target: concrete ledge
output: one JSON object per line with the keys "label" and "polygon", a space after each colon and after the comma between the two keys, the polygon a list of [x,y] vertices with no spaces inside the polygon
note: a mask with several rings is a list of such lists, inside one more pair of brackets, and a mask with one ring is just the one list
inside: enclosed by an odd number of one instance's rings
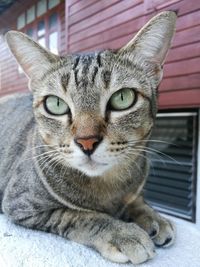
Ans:
{"label": "concrete ledge", "polygon": [[[130,264],[117,264],[104,260],[98,253],[91,249],[52,234],[27,229],[15,225],[8,220],[2,213],[0,216],[0,266],[3,267],[105,267],[130,267],[134,265]],[[152,260],[144,264],[138,265],[141,267],[194,267],[200,266],[200,231],[196,229],[194,225],[179,219],[174,219],[177,227],[177,239],[176,243],[172,248],[164,249],[157,249],[157,256]]]}

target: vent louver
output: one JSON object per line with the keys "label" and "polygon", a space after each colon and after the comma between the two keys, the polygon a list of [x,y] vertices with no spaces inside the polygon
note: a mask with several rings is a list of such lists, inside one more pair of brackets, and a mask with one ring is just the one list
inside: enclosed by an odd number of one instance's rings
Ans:
{"label": "vent louver", "polygon": [[[151,140],[158,140],[158,142],[150,141],[148,146],[151,151],[152,152],[148,153],[151,160],[151,164],[150,173],[145,186],[145,197],[148,202],[156,208],[161,211],[171,214],[193,221],[195,221],[195,208],[196,186],[196,162],[197,134],[197,112],[192,112],[190,113],[162,113],[158,115],[155,128],[152,134]],[[154,153],[156,149],[161,152]]]}

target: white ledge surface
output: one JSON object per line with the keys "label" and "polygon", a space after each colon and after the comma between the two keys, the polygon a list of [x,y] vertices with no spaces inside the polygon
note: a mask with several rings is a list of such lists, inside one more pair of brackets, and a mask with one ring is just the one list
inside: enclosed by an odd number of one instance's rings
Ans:
{"label": "white ledge surface", "polygon": [[[118,264],[110,262],[102,258],[98,253],[91,249],[84,246],[52,234],[28,229],[15,225],[8,219],[0,213],[0,267],[105,267],[130,267],[134,265],[130,264]],[[200,266],[200,231],[191,223],[178,219],[172,219],[176,223],[177,231],[177,239],[175,244],[173,247],[165,249],[157,249],[157,255],[154,259],[138,266],[143,267],[195,267]]]}

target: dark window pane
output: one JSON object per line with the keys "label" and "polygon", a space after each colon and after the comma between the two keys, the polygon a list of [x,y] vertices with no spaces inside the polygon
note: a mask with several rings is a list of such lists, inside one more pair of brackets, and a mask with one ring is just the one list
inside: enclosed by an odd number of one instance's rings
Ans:
{"label": "dark window pane", "polygon": [[57,26],[57,13],[53,13],[49,18],[49,28],[51,29]]}
{"label": "dark window pane", "polygon": [[39,37],[45,34],[45,25],[44,21],[40,21],[38,24],[38,35]]}
{"label": "dark window pane", "polygon": [[28,36],[33,37],[33,29],[31,28],[29,29],[28,29],[26,33],[27,33]]}

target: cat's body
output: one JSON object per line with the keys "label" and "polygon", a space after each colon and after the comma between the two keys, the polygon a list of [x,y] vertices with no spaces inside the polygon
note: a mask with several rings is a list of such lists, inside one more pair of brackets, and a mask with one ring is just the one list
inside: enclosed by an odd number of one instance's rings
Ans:
{"label": "cat's body", "polygon": [[[3,212],[9,216],[13,221],[24,226],[52,232],[95,248],[108,259],[119,262],[125,262],[130,260],[134,263],[140,263],[154,256],[154,247],[151,237],[155,244],[161,246],[168,246],[174,242],[174,229],[170,222],[159,215],[143,201],[142,191],[148,172],[148,164],[144,148],[152,130],[156,112],[156,89],[161,79],[163,62],[173,34],[175,15],[171,12],[166,12],[157,17],[139,33],[134,42],[118,52],[105,51],[91,54],[67,56],[66,58],[60,58],[44,50],[25,36],[18,33],[9,33],[7,39],[11,49],[27,74],[30,78],[30,84],[33,94],[17,95],[7,99],[2,99],[0,103],[0,126],[3,130],[0,134],[1,139],[0,148],[0,201]],[[151,49],[145,48],[145,41],[140,42],[140,35],[147,37]],[[156,38],[163,39],[162,34],[168,36],[162,47],[160,39],[156,47]],[[155,32],[154,23],[159,27],[160,22],[162,26],[158,35],[152,36]],[[136,223],[127,223],[132,220]]]}
{"label": "cat's body", "polygon": [[[110,176],[103,178],[90,179],[85,175],[80,175],[80,172],[71,169],[63,170],[61,165],[53,166],[52,170],[47,171],[48,180],[38,171],[36,155],[43,152],[43,147],[39,148],[41,141],[37,133],[37,126],[33,115],[32,106],[32,94],[20,94],[10,98],[0,105],[0,113],[4,115],[0,121],[1,126],[3,130],[1,133],[1,140],[5,140],[0,145],[1,154],[0,159],[1,178],[0,185],[0,190],[2,197],[6,187],[13,191],[13,186],[8,185],[13,179],[16,184],[16,195],[14,199],[15,203],[14,211],[20,216],[17,206],[18,195],[27,194],[27,198],[33,203],[39,201],[35,196],[37,193],[41,198],[41,206],[47,204],[42,202],[44,200],[48,202],[53,198],[58,206],[64,206],[65,203],[73,206],[77,209],[84,210],[94,210],[107,213],[117,217],[118,212],[120,215],[123,207],[124,208],[123,198],[129,193],[136,193],[140,184],[143,184],[146,173],[142,176],[138,174],[138,170],[133,166],[132,174],[135,177],[139,176],[138,181],[131,178],[123,180],[116,181],[113,187],[113,180]],[[50,181],[49,184],[56,183],[51,186],[53,192],[51,196],[46,188],[45,183]],[[63,174],[67,178],[63,182]],[[52,197],[47,200],[47,194]],[[118,173],[111,172],[113,176]],[[17,123],[18,127],[12,127]],[[9,122],[5,119],[9,117]],[[142,162],[138,162],[141,167]],[[26,209],[24,202],[24,212]],[[123,189],[119,190],[118,186]],[[40,188],[41,193],[38,192]]]}
{"label": "cat's body", "polygon": [[[143,178],[133,163],[132,175],[137,178],[132,180],[132,176],[127,179],[116,181],[114,187],[112,176],[117,175],[117,171],[103,178],[90,179],[85,175],[81,174],[72,169],[65,170],[58,164],[56,167],[54,163],[52,170],[47,171],[48,181],[38,170],[36,155],[44,152],[43,147],[38,147],[43,144],[38,135],[35,121],[32,109],[32,94],[19,94],[12,97],[5,97],[0,105],[0,112],[2,115],[0,121],[1,128],[4,129],[1,133],[1,140],[5,140],[0,145],[0,167],[1,171],[0,192],[2,197],[5,188],[13,190],[13,186],[7,184],[13,182],[9,180],[14,180],[17,185],[16,195],[14,199],[16,206],[14,207],[19,215],[17,207],[17,194],[21,195],[21,191],[29,198],[32,203],[40,201],[34,197],[38,193],[41,197],[41,202],[45,193],[45,199],[47,195],[51,196],[49,201],[53,198],[58,205],[62,206],[68,203],[78,209],[83,210],[93,210],[107,213],[117,217],[121,212],[124,207],[125,199],[123,203],[123,199],[129,192],[133,194],[137,192],[140,185],[143,185],[147,170],[143,172]],[[45,187],[47,181],[54,184],[51,186],[53,191],[52,196]],[[142,158],[138,158],[140,166],[147,164],[141,162]],[[67,178],[63,182],[63,174]],[[17,123],[18,127],[12,127]],[[118,187],[123,188],[120,191]],[[144,166],[143,170],[148,167]],[[39,194],[38,189],[42,192]],[[46,203],[43,203],[45,208]]]}
{"label": "cat's body", "polygon": [[[0,126],[1,130],[0,135],[0,140],[3,140],[0,144],[0,168],[1,172],[0,189],[0,202],[2,202],[3,193],[9,181],[12,176],[12,172],[15,170],[15,166],[21,161],[22,155],[26,149],[27,145],[27,139],[30,127],[32,128],[33,121],[32,104],[31,97],[23,97],[19,94],[20,95],[8,96],[4,97],[0,99],[0,115],[1,113],[0,122]],[[20,126],[16,128],[16,124]]]}

